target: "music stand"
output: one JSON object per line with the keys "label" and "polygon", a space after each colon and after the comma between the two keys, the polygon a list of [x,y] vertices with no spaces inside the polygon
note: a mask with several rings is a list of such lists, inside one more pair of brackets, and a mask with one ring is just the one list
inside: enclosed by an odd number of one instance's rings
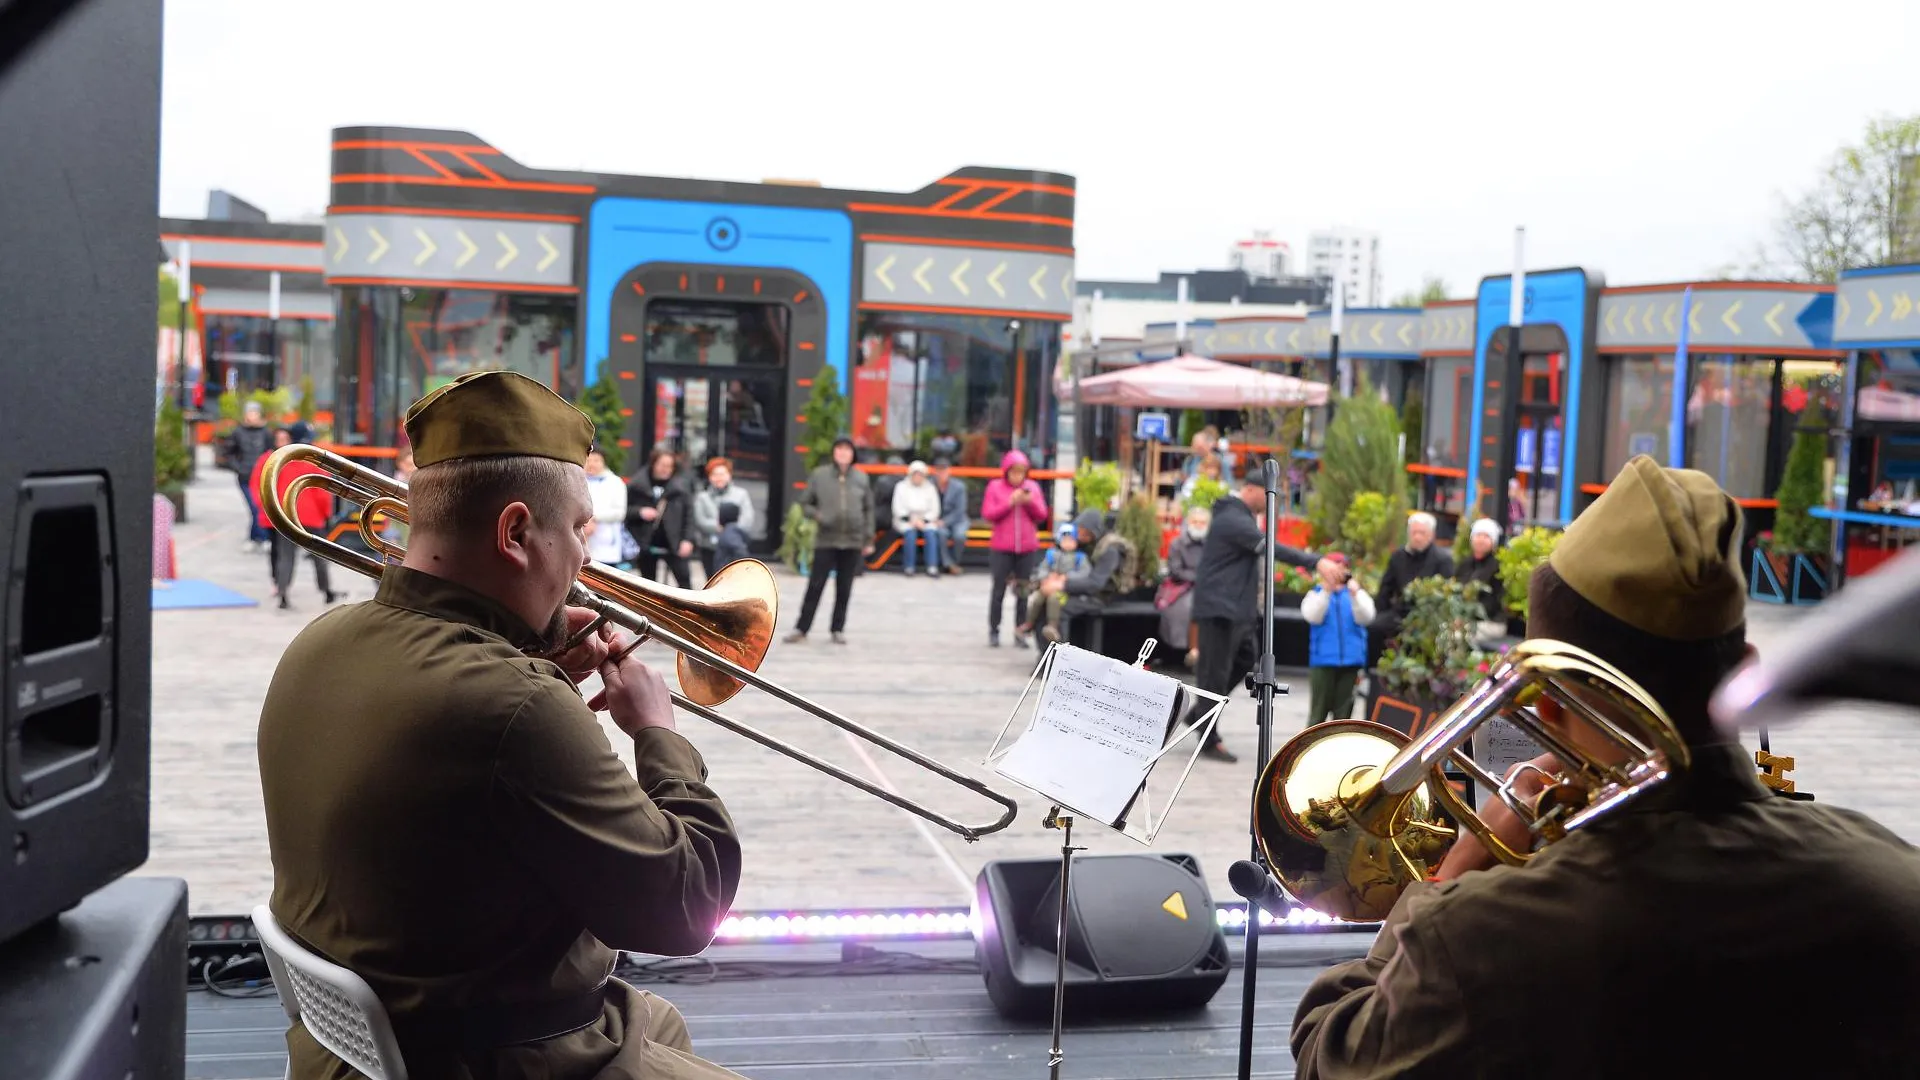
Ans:
{"label": "music stand", "polygon": [[[1062,1047],[1071,862],[1076,850],[1071,834],[1078,817],[1150,847],[1177,798],[1227,699],[1143,669],[1157,643],[1149,638],[1133,665],[1058,642],[1049,646],[982,763],[1000,775],[1050,800],[1053,804],[1042,825],[1062,832],[1052,1039],[1048,1062],[1050,1078],[1057,1080],[1064,1055]],[[1156,815],[1149,786],[1155,768],[1189,738],[1194,743],[1162,810]],[[1037,683],[1041,690],[1026,724],[1010,744],[1006,738]]]}

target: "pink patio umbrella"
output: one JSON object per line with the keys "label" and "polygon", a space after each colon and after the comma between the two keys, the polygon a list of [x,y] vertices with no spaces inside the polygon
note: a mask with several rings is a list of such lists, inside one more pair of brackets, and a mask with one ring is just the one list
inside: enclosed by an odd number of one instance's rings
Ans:
{"label": "pink patio umbrella", "polygon": [[1182,355],[1163,361],[1151,362],[1080,380],[1079,391],[1081,404],[1150,408],[1235,409],[1254,407],[1320,406],[1327,402],[1327,385],[1192,355]]}

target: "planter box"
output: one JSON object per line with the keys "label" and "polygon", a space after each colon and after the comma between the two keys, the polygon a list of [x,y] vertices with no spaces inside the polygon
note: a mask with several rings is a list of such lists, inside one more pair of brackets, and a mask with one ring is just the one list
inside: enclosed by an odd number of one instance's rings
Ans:
{"label": "planter box", "polygon": [[1765,551],[1757,548],[1753,551],[1748,578],[1750,598],[1770,603],[1805,606],[1817,603],[1826,596],[1830,579],[1830,558],[1824,555],[1788,554]]}

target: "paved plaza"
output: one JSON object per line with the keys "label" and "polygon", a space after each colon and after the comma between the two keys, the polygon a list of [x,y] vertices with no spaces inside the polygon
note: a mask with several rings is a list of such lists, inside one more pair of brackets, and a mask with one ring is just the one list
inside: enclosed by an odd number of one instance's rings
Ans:
{"label": "paved plaza", "polygon": [[[1020,816],[1008,830],[972,844],[700,719],[681,716],[681,730],[699,747],[744,839],[746,870],[736,905],[741,910],[965,904],[971,899],[973,877],[986,860],[1055,855],[1060,838],[1040,825],[1049,804],[979,766],[1027,684],[1035,653],[985,645],[986,576],[978,571],[940,580],[871,573],[856,584],[846,646],[829,643],[823,609],[812,641],[798,646],[776,644],[761,672],[770,678],[1021,799]],[[269,896],[272,876],[254,751],[258,708],[284,646],[323,607],[309,563],[302,559],[289,612],[273,606],[267,556],[246,551],[245,512],[235,481],[205,458],[189,497],[190,520],[176,529],[180,575],[225,586],[260,601],[257,607],[155,612],[152,855],[143,873],[183,876],[196,914],[243,913]],[[1861,708],[1833,710],[1774,736],[1773,750],[1797,758],[1796,781],[1819,799],[1864,810],[1910,840],[1920,840],[1920,718]],[[1153,849],[1196,855],[1218,900],[1227,897],[1226,870],[1248,850],[1248,802],[1253,780],[1253,703],[1243,694],[1233,698],[1223,721],[1227,742],[1243,756],[1239,765],[1198,762]],[[969,822],[991,821],[998,810],[882,751],[861,749],[834,729],[749,689],[724,708],[728,713]],[[1750,615],[1752,637],[1763,650],[1792,631],[1795,612],[1756,604]],[[1276,743],[1300,728],[1305,712],[1305,672],[1298,672],[1295,696],[1278,702]],[[791,627],[805,581],[778,567],[782,631]],[[1143,850],[1129,839],[1084,828],[1074,833],[1094,854]],[[372,580],[335,566],[334,583],[356,603],[372,596]],[[607,723],[613,745],[627,758],[631,746]]]}

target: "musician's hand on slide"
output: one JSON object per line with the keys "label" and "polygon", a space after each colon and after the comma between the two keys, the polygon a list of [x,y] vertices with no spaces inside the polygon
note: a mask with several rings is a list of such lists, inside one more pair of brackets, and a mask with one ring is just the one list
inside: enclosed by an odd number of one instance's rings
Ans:
{"label": "musician's hand on slide", "polygon": [[[619,728],[632,737],[644,728],[657,727],[676,731],[673,707],[668,688],[662,676],[639,660],[637,653],[629,653],[619,664],[603,663],[600,669],[604,688],[587,704],[596,711],[605,709]],[[612,647],[616,655],[632,641],[632,636],[622,633],[616,637]]]}
{"label": "musician's hand on slide", "polygon": [[[1476,811],[1498,839],[1514,852],[1525,853],[1531,848],[1532,838],[1526,822],[1497,797],[1485,798]],[[1489,869],[1499,862],[1474,833],[1462,828],[1459,837],[1442,861],[1434,876],[1441,880],[1450,880],[1470,871]],[[1524,803],[1531,804],[1544,787],[1544,780],[1538,772],[1516,765],[1508,771],[1508,777],[1518,776],[1513,783],[1513,794]],[[1562,766],[1552,754],[1544,754],[1529,763],[1549,772],[1555,772]]]}
{"label": "musician's hand on slide", "polygon": [[[573,649],[552,659],[573,681],[578,683],[596,672],[609,654],[609,642],[613,629],[611,624],[603,624],[597,633],[590,636]],[[568,639],[597,617],[592,610],[569,606],[566,610]]]}

